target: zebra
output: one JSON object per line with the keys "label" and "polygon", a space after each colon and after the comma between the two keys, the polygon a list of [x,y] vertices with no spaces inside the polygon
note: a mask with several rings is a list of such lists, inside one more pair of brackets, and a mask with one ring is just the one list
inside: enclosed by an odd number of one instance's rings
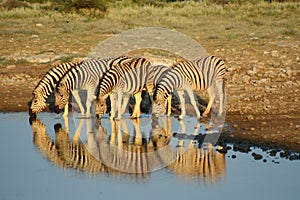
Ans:
{"label": "zebra", "polygon": [[[100,79],[108,68],[112,67],[111,66],[120,62],[128,62],[132,59],[124,55],[119,57],[109,58],[96,58],[88,59],[84,60],[81,64],[75,67],[68,71],[58,84],[56,88],[55,100],[56,107],[60,110],[64,108],[68,101],[70,92],[72,93],[76,101],[79,102],[80,100],[77,88],[78,89],[83,89],[87,90],[86,109],[86,116],[90,118],[90,110],[92,103],[95,99],[95,90]],[[84,110],[83,105],[79,104],[82,116],[84,114]]]}
{"label": "zebra", "polygon": [[[135,107],[133,113],[132,118],[137,118],[140,114],[139,110],[139,106],[141,102],[141,92],[144,87],[147,83],[149,77],[148,73],[151,66],[151,62],[144,58],[133,58],[131,62],[122,63],[117,65],[113,65],[103,76],[100,80],[96,92],[96,102],[95,106],[96,110],[96,116],[100,118],[106,111],[106,107],[105,100],[109,94],[112,100],[118,104],[112,104],[111,109],[111,114],[110,119],[115,118],[115,113],[116,105],[118,110],[118,114],[116,119],[121,119],[121,116],[124,112],[127,104],[129,100],[130,95],[133,94],[136,100]],[[123,99],[123,105],[121,104]]]}
{"label": "zebra", "polygon": [[[187,93],[194,108],[196,112],[197,118],[200,119],[201,115],[197,107],[196,100],[195,102],[193,91],[207,90],[209,97],[209,102],[207,107],[203,114],[204,118],[209,113],[216,96],[216,92],[220,97],[220,105],[218,113],[219,116],[222,115],[223,109],[223,104],[225,96],[225,85],[224,78],[226,70],[226,66],[223,60],[214,56],[210,56],[192,61],[183,60],[173,65],[170,70],[166,71],[163,76],[158,83],[153,96],[154,101],[153,106],[153,114],[157,115],[161,115],[165,112],[166,104],[166,100],[173,91],[176,90],[178,94],[181,105],[181,114],[178,119],[183,119],[186,113],[185,108],[184,90]],[[215,85],[217,90],[215,92]]]}
{"label": "zebra", "polygon": [[[166,71],[170,69],[170,67],[163,65],[154,65],[156,66],[151,67],[149,71],[149,78],[146,87],[146,89],[150,95],[151,101],[152,103],[153,101],[153,95],[154,89],[159,82],[161,78]],[[167,106],[168,104],[167,111],[167,116],[170,116],[171,114],[171,105],[172,95],[170,95],[167,100]]]}
{"label": "zebra", "polygon": [[[81,65],[82,61],[78,61],[80,62],[69,62],[60,64],[50,69],[38,83],[32,93],[33,97],[32,96],[31,104],[29,110],[29,114],[32,115],[36,115],[40,112],[47,106],[46,101],[47,99],[51,94],[60,80],[65,74],[67,71],[76,66],[77,66]],[[67,109],[65,109],[65,112],[67,112]]]}

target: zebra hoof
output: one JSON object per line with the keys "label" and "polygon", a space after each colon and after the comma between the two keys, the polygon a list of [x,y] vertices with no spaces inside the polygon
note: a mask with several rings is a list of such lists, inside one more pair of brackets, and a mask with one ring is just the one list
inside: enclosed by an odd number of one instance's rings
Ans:
{"label": "zebra hoof", "polygon": [[132,116],[129,118],[133,119],[136,119],[140,117],[141,116],[134,115],[136,116]]}
{"label": "zebra hoof", "polygon": [[178,120],[183,120],[184,116],[180,116],[179,115]]}

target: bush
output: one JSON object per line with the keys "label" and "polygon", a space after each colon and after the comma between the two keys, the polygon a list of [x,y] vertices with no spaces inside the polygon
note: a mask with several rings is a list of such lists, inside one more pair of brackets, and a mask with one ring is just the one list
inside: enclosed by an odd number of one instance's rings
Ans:
{"label": "bush", "polygon": [[56,9],[54,10],[64,11],[68,11],[84,9],[95,9],[105,12],[107,8],[107,5],[105,0],[52,0],[51,3],[52,8]]}
{"label": "bush", "polygon": [[27,8],[31,8],[31,6],[25,2],[20,0],[7,0],[3,1],[4,2],[0,5],[3,5],[1,6],[9,10],[16,8],[21,8],[19,7]]}

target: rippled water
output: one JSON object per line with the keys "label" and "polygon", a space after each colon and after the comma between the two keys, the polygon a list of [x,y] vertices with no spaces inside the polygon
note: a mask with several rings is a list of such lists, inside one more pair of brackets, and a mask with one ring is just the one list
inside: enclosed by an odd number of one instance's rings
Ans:
{"label": "rippled water", "polygon": [[[183,123],[174,118],[155,121],[146,116],[138,121],[127,119],[115,122],[108,119],[102,119],[100,124],[96,121],[71,117],[66,121],[59,115],[47,113],[41,113],[30,125],[27,113],[15,113],[11,114],[0,114],[1,144],[0,199],[115,199],[119,198],[132,199],[188,199],[197,198],[252,199],[298,199],[298,186],[300,161],[282,158],[284,152],[276,152],[270,155],[270,151],[264,151],[257,147],[251,147],[249,153],[241,152],[246,148],[227,143],[226,151],[219,146],[210,143],[198,134],[207,131],[207,124],[199,124],[192,118],[185,119]],[[264,157],[259,160],[254,160],[253,153]]]}

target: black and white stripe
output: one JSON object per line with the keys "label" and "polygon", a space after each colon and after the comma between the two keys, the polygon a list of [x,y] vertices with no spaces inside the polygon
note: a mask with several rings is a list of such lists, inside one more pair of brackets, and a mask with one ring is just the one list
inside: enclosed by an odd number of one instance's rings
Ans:
{"label": "black and white stripe", "polygon": [[[56,104],[57,108],[62,109],[68,104],[69,94],[72,93],[76,101],[80,102],[80,97],[79,99],[78,89],[87,90],[86,109],[86,116],[90,116],[90,110],[92,103],[95,99],[95,90],[100,79],[106,71],[109,68],[113,65],[123,61],[129,59],[128,57],[122,56],[121,57],[111,58],[98,58],[88,59],[84,60],[81,64],[76,66],[69,70],[61,80],[57,86],[56,91]],[[78,105],[80,106],[81,114],[84,115],[84,109],[81,103]]]}
{"label": "black and white stripe", "polygon": [[[136,102],[132,117],[139,117],[139,107],[141,100],[141,93],[142,89],[146,86],[149,76],[149,71],[151,64],[147,59],[143,58],[132,58],[129,62],[125,61],[116,65],[113,65],[103,76],[100,80],[98,89],[96,93],[96,112],[97,116],[102,116],[106,111],[105,100],[109,94],[111,96],[112,102],[117,102],[118,115],[117,118],[120,119],[124,111],[129,100],[131,94],[135,95]],[[114,118],[116,106],[112,104],[111,109],[111,118]],[[121,104],[123,99],[123,105]]]}
{"label": "black and white stripe", "polygon": [[33,96],[30,107],[29,112],[33,114],[37,114],[40,112],[47,106],[46,101],[53,91],[58,83],[68,70],[72,68],[81,64],[81,62],[67,62],[69,63],[64,63],[56,66],[50,69],[46,74],[39,82],[35,88],[32,93]]}
{"label": "black and white stripe", "polygon": [[201,117],[200,113],[198,109],[194,98],[193,91],[208,90],[209,98],[209,102],[207,108],[203,114],[204,116],[208,114],[215,99],[216,95],[220,95],[220,104],[219,108],[218,115],[221,115],[223,111],[223,104],[225,96],[224,80],[224,76],[226,71],[226,67],[224,61],[214,56],[209,56],[198,60],[190,61],[184,60],[173,65],[170,70],[165,73],[158,83],[156,89],[154,93],[154,98],[153,113],[159,115],[164,113],[166,107],[165,102],[171,93],[175,90],[177,91],[182,107],[181,115],[178,117],[182,119],[185,115],[185,106],[184,91],[186,91],[196,112],[197,118]]}

